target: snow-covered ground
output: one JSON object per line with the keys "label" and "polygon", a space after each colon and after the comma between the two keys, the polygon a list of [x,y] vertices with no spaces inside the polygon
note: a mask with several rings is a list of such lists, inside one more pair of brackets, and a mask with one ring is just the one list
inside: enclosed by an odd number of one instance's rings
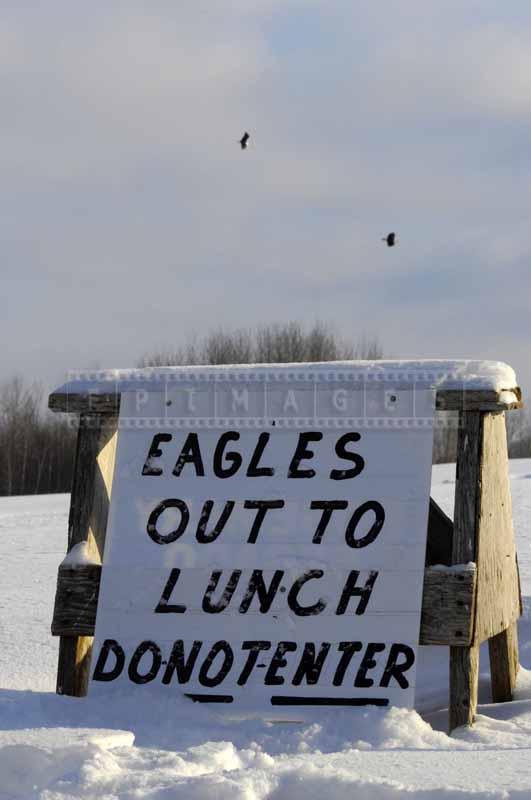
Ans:
{"label": "snow-covered ground", "polygon": [[[531,593],[531,460],[511,461],[513,504],[525,613],[520,625],[520,659],[523,666],[514,703],[489,705],[488,660],[482,657],[479,718],[474,728],[457,730],[452,737],[447,736],[448,653],[444,648],[422,648],[417,674],[417,710],[350,710],[323,714],[313,725],[271,724],[258,721],[229,722],[202,707],[177,699],[172,707],[155,701],[141,707],[124,697],[111,702],[99,698],[75,699],[54,695],[57,643],[49,634],[57,568],[65,551],[68,495],[0,499],[0,799],[31,798],[50,800],[136,798],[154,800],[181,798],[188,800],[300,800],[353,800],[383,800],[404,796],[427,800],[450,800],[454,798],[531,798],[531,671]],[[452,514],[455,468],[445,465],[434,468],[432,494],[447,512]]]}

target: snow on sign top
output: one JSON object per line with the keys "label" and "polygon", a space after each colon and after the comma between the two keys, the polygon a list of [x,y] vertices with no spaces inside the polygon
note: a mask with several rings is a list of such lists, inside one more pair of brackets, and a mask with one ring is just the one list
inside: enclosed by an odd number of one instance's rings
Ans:
{"label": "snow on sign top", "polygon": [[[133,691],[139,700],[153,691],[169,699],[177,694],[223,708],[293,719],[319,707],[413,705],[428,515],[435,390],[401,383],[398,371],[393,384],[373,385],[351,392],[348,376],[364,375],[366,368],[348,364],[336,368],[334,380],[318,380],[315,366],[269,368],[272,382],[259,381],[263,368],[233,369],[246,382],[233,384],[228,370],[182,370],[177,374],[198,376],[198,386],[182,384],[122,392],[116,457],[96,624],[91,692]],[[163,415],[168,403],[172,417]]]}
{"label": "snow on sign top", "polygon": [[57,389],[56,394],[112,393],[147,388],[152,391],[170,382],[221,381],[225,380],[242,381],[250,380],[272,382],[285,374],[292,380],[314,380],[325,381],[345,378],[355,383],[376,382],[407,384],[415,384],[417,388],[432,388],[448,390],[475,390],[512,391],[518,386],[513,368],[503,362],[472,360],[398,360],[321,362],[300,364],[228,365],[208,366],[162,367],[135,369],[81,370],[69,372],[69,381]]}

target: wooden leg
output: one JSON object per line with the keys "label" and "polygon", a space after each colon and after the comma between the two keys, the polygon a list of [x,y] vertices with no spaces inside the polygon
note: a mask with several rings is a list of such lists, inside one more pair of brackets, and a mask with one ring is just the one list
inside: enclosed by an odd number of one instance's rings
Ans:
{"label": "wooden leg", "polygon": [[[69,521],[69,550],[80,542],[88,542],[90,556],[101,558],[103,554],[112,480],[116,442],[117,419],[92,418],[82,414],[79,428]],[[62,636],[60,640],[56,689],[57,693],[81,697],[87,695],[93,636]]]}
{"label": "wooden leg", "polygon": [[[460,425],[458,435],[457,476],[455,498],[453,543],[452,550],[452,564],[461,564],[476,561],[477,545],[478,515],[481,481],[481,443],[483,432],[483,412],[475,412],[461,411],[460,416]],[[450,647],[450,680],[449,725],[450,732],[460,726],[473,724],[477,705],[479,669],[479,644],[474,644],[469,647]],[[473,621],[476,614],[475,602],[470,611]]]}
{"label": "wooden leg", "polygon": [[517,624],[515,621],[504,631],[489,639],[489,651],[491,675],[492,702],[505,702],[511,700],[516,682],[519,664]]}
{"label": "wooden leg", "polygon": [[450,733],[456,728],[463,725],[473,725],[477,706],[479,669],[479,644],[468,647],[450,647],[450,694],[449,723]]}
{"label": "wooden leg", "polygon": [[59,647],[59,664],[56,689],[57,694],[80,697],[84,697],[87,692],[93,637],[86,636],[76,637],[61,636]]}

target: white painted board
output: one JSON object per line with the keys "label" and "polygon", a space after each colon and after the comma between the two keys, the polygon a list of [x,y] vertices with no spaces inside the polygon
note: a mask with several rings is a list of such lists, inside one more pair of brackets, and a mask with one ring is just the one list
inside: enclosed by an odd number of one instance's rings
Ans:
{"label": "white painted board", "polygon": [[353,386],[343,374],[343,382],[318,383],[309,379],[310,366],[295,379],[279,367],[272,381],[258,382],[257,373],[223,373],[222,381],[207,373],[190,386],[171,383],[156,390],[122,393],[118,444],[96,626],[91,691],[112,692],[129,686],[141,697],[148,689],[172,695],[176,692],[232,710],[251,710],[269,717],[317,706],[413,705],[416,655],[419,634],[431,468],[434,391],[402,384],[400,388]]}

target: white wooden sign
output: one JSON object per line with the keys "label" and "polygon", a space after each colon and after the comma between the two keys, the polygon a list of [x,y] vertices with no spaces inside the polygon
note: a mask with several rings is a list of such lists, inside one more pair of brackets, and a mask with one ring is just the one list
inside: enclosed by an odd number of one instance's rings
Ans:
{"label": "white wooden sign", "polygon": [[97,616],[91,691],[106,692],[128,685],[141,694],[147,685],[169,696],[181,692],[193,700],[272,715],[303,706],[413,705],[416,655],[419,634],[431,468],[434,391],[404,382],[397,386],[370,381],[355,368],[316,374],[309,365],[294,372],[286,367],[263,375],[260,370],[203,372],[198,368],[180,372],[180,379],[122,394],[117,454]]}

